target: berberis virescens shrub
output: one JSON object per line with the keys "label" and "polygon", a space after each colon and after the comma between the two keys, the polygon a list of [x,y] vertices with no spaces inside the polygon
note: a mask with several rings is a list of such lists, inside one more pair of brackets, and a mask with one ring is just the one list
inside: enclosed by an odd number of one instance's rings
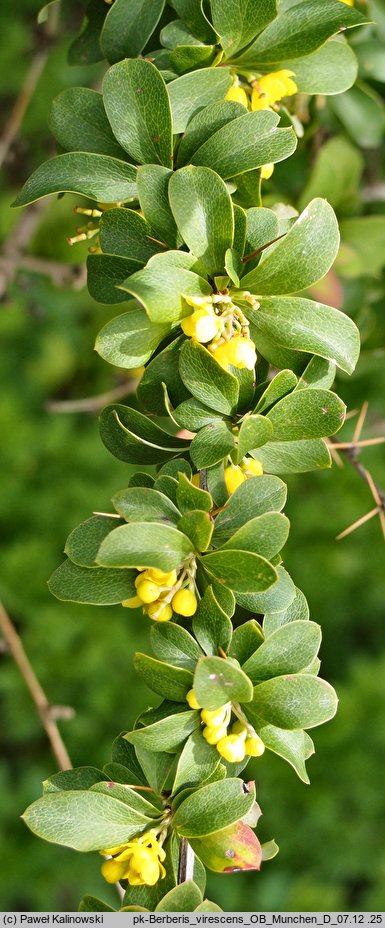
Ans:
{"label": "berberis virescens shrub", "polygon": [[[114,514],[94,516],[70,533],[65,561],[51,577],[50,588],[59,599],[127,608],[127,623],[148,623],[153,654],[136,654],[135,669],[156,695],[156,707],[145,711],[114,743],[111,760],[102,771],[90,766],[57,774],[45,783],[44,795],[24,813],[29,828],[46,840],[105,855],[102,872],[108,882],[123,881],[123,909],[203,911],[219,907],[204,900],[205,867],[221,873],[258,868],[279,850],[273,841],[261,847],[254,831],[259,815],[254,783],[240,777],[249,760],[269,749],[284,758],[307,784],[306,762],[315,749],[307,730],[332,718],[337,707],[333,688],[318,676],[321,629],[310,620],[306,600],[282,565],[281,555],[290,527],[283,512],[287,488],[280,475],[331,466],[326,438],[342,427],[345,405],[332,389],[336,368],[352,373],[360,344],[354,322],[337,310],[300,294],[325,275],[337,254],[340,234],[332,207],[323,199],[313,199],[299,216],[288,206],[263,207],[260,193],[275,165],[293,155],[302,128],[296,113],[296,94],[336,94],[353,84],[357,63],[343,32],[366,21],[351,3],[333,0],[159,0],[89,0],[85,28],[70,48],[70,61],[109,60],[101,94],[85,88],[69,88],[53,103],[51,126],[62,153],[42,165],[26,183],[15,204],[24,205],[50,193],[76,192],[95,202],[80,210],[94,220],[82,235],[94,235],[88,263],[88,287],[95,300],[125,305],[98,335],[96,349],[106,361],[126,370],[144,366],[134,407],[118,403],[104,409],[100,419],[101,440],[116,458],[142,467],[113,498]],[[103,903],[86,896],[81,908],[107,908]]]}

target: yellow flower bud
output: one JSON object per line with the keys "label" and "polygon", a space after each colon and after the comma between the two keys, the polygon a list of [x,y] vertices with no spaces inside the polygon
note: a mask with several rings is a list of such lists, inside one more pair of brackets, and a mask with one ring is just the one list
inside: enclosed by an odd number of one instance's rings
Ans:
{"label": "yellow flower bud", "polygon": [[236,736],[241,737],[245,739],[247,735],[247,729],[245,725],[239,720],[237,720],[232,726],[232,733],[238,735]]}
{"label": "yellow flower bud", "polygon": [[260,461],[256,459],[251,458],[247,458],[241,463],[241,468],[246,478],[253,476],[259,476],[263,475],[263,467]]}
{"label": "yellow flower bud", "polygon": [[340,0],[340,2],[342,2],[346,4],[347,5],[353,6],[354,4],[354,0]]}
{"label": "yellow flower bud", "polygon": [[275,165],[274,163],[268,163],[264,165],[263,165],[261,169],[261,178],[264,180],[269,180],[272,175],[274,171]]}
{"label": "yellow flower bud", "polygon": [[190,708],[195,709],[197,710],[201,708],[201,707],[197,701],[194,690],[192,687],[187,694],[186,699]]}
{"label": "yellow flower bud", "polygon": [[189,316],[183,319],[181,325],[183,332],[189,337],[191,337],[202,343],[210,342],[217,335],[220,324],[218,319],[211,306],[199,308]]}
{"label": "yellow flower bud", "polygon": [[291,80],[295,73],[286,69],[283,69],[278,71],[269,73],[259,78],[252,90],[251,107],[253,111],[266,109],[278,102],[283,98],[295,94],[298,88],[294,80]]}
{"label": "yellow flower bud", "polygon": [[227,732],[227,728],[226,724],[221,726],[208,726],[203,729],[202,733],[204,737],[208,744],[212,745],[216,745],[219,741],[225,737]]}
{"label": "yellow flower bud", "polygon": [[192,484],[197,487],[200,488],[200,473],[197,473],[192,476],[191,481]]}
{"label": "yellow flower bud", "polygon": [[232,704],[228,703],[215,710],[211,710],[203,709],[201,713],[201,719],[206,725],[216,727],[226,723],[227,726],[230,716],[231,705]]}
{"label": "yellow flower bud", "polygon": [[147,604],[155,602],[159,597],[159,585],[149,580],[144,580],[137,585],[137,592],[138,596],[142,602]]}
{"label": "yellow flower bud", "polygon": [[247,738],[245,742],[245,753],[249,756],[258,757],[262,755],[265,750],[265,746],[261,739],[255,734]]}
{"label": "yellow flower bud", "polygon": [[194,615],[197,609],[197,599],[194,593],[188,589],[182,589],[176,592],[172,600],[172,607],[175,612],[185,617],[189,617]]}
{"label": "yellow flower bud", "polygon": [[136,596],[121,602],[121,605],[126,608],[131,608],[133,609],[143,605],[143,603],[139,596]]}
{"label": "yellow flower bud", "polygon": [[109,883],[113,884],[117,882],[122,879],[125,871],[125,866],[123,862],[119,862],[113,859],[109,859],[104,862],[101,867],[101,872],[105,880]]}
{"label": "yellow flower bud", "polygon": [[221,755],[229,762],[241,762],[244,758],[246,753],[245,748],[245,743],[243,738],[235,734],[224,736],[217,744],[217,749]]}
{"label": "yellow flower bud", "polygon": [[150,618],[156,621],[168,621],[172,618],[173,612],[170,604],[164,603],[160,600],[151,603],[147,606],[146,611]]}
{"label": "yellow flower bud", "polygon": [[149,579],[151,579],[163,586],[172,587],[176,583],[177,579],[177,573],[175,569],[169,572],[165,572],[159,569],[155,568],[150,568],[146,573]]}
{"label": "yellow flower bud", "polygon": [[254,343],[247,337],[238,335],[234,335],[229,341],[218,346],[214,351],[213,356],[218,363],[227,371],[231,365],[241,369],[246,368],[250,370],[254,369],[257,358]]}
{"label": "yellow flower bud", "polygon": [[245,481],[246,477],[239,466],[232,465],[225,468],[224,475],[225,482],[228,493],[231,494]]}
{"label": "yellow flower bud", "polygon": [[248,109],[248,98],[246,93],[244,89],[238,84],[234,84],[229,90],[225,96],[225,100],[229,100],[237,102],[243,105]]}

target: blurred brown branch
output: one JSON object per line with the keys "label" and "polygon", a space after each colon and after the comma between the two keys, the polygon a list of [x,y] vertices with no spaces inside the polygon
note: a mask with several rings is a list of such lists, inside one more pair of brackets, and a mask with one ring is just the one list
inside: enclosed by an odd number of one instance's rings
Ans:
{"label": "blurred brown branch", "polygon": [[51,706],[25,652],[20,636],[17,632],[13,623],[0,602],[0,628],[10,652],[12,655],[29,690],[47,735],[58,766],[59,770],[67,770],[73,767],[68,753],[57,726],[56,719],[73,717],[74,711],[69,707]]}
{"label": "blurred brown branch", "polygon": [[332,437],[329,440],[329,445],[332,456],[338,465],[342,467],[341,455],[352,465],[359,476],[368,486],[375,503],[375,507],[336,536],[339,541],[378,514],[383,535],[385,540],[385,491],[376,484],[369,470],[358,460],[361,448],[385,442],[385,438],[381,437],[360,441],[360,437],[368,409],[368,405],[366,401],[361,408],[351,442],[340,442]]}

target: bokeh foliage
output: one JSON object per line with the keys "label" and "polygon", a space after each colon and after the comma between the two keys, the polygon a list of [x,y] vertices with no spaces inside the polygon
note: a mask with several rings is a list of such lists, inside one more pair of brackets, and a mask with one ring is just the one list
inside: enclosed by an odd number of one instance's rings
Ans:
{"label": "bokeh foliage", "polygon": [[[95,765],[105,763],[112,737],[129,724],[150,694],[132,671],[132,651],[146,649],[148,629],[136,623],[134,637],[127,612],[58,603],[50,597],[44,581],[61,558],[61,539],[96,506],[108,512],[110,496],[127,481],[129,467],[113,459],[100,444],[94,415],[47,413],[47,398],[65,399],[104,392],[122,381],[90,350],[98,329],[113,315],[111,308],[93,303],[87,292],[61,291],[40,275],[19,274],[0,319],[3,348],[1,422],[4,465],[3,502],[2,597],[22,634],[25,646],[52,702],[75,707],[76,716],[61,725],[74,765],[91,756]],[[383,599],[381,592],[383,549],[377,519],[337,545],[335,534],[371,507],[368,491],[348,464],[344,470],[288,478],[292,537],[285,564],[298,578],[324,631],[323,674],[337,686],[342,706],[333,724],[316,734],[317,755],[308,765],[313,788],[307,792],[291,772],[270,755],[255,764],[259,799],[265,808],[261,839],[274,836],[283,845],[278,866],[266,866],[260,875],[238,874],[224,881],[209,876],[208,896],[216,892],[223,909],[243,909],[246,891],[250,910],[383,909],[384,852],[379,835],[384,809],[382,782],[385,710],[383,687],[384,664]],[[364,331],[363,353],[354,379],[340,378],[337,389],[351,408],[370,400],[369,424],[365,433],[383,434],[385,376],[383,366],[384,323],[383,224],[357,227],[360,215],[382,216],[382,202],[363,203],[353,183],[348,195],[344,177],[352,178],[352,163],[355,158],[357,186],[362,166],[365,187],[381,179],[383,152],[378,141],[349,133],[364,148],[360,156],[346,139],[344,109],[314,108],[309,129],[315,141],[302,146],[294,158],[277,168],[271,191],[271,201],[284,199],[297,205],[306,177],[308,194],[330,197],[330,170],[323,173],[317,140],[337,134],[344,148],[346,171],[337,187],[347,195],[333,204],[341,217],[344,243],[338,260],[339,277],[331,276],[327,284]],[[37,842],[16,819],[54,768],[39,722],[15,667],[6,655],[2,660],[0,687],[3,704],[3,749],[10,762],[0,775],[4,793],[5,840],[0,862],[7,879],[2,908],[21,910],[75,909],[83,889],[107,899],[108,893],[93,858]],[[3,204],[10,201],[20,183],[51,149],[46,122],[51,97],[69,83],[92,83],[97,71],[67,70],[64,40],[56,45],[25,120],[0,194]],[[4,33],[5,51],[24,63],[19,71],[3,68],[1,92],[7,105],[18,92],[33,44],[34,20],[38,4],[22,0],[16,14],[9,6]],[[64,240],[71,228],[69,198],[51,204],[30,246],[31,254],[81,262],[85,251],[69,252]],[[382,446],[366,451],[364,459],[379,483],[385,484]],[[4,238],[17,219],[15,215],[5,221]],[[376,76],[375,93],[380,96],[383,85]],[[350,437],[352,424],[346,424],[343,434]]]}

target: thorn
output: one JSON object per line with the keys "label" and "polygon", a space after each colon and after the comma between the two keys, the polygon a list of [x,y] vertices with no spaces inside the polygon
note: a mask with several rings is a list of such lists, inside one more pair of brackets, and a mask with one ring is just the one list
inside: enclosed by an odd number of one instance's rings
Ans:
{"label": "thorn", "polygon": [[368,521],[380,512],[382,511],[377,507],[359,519],[338,535],[336,536],[336,540],[342,540],[342,539]]}
{"label": "thorn", "polygon": [[353,442],[356,443],[360,437],[365,420],[368,409],[368,403],[369,402],[365,401],[362,406],[353,435]]}

